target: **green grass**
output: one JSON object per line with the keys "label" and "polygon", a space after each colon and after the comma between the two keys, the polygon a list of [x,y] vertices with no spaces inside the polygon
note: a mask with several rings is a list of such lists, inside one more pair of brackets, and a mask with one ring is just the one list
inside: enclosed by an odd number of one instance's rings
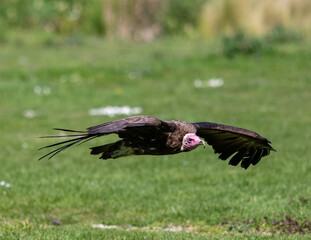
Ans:
{"label": "green grass", "polygon": [[[0,233],[3,239],[83,239],[88,238],[99,239],[194,239],[238,239],[242,237],[250,239],[268,239],[264,231],[271,232],[272,225],[264,221],[265,216],[280,221],[287,214],[301,222],[310,218],[311,212],[310,158],[311,106],[311,46],[306,44],[299,45],[283,45],[272,51],[253,56],[238,56],[233,59],[226,59],[218,50],[215,44],[203,40],[163,39],[147,44],[111,42],[102,39],[86,38],[74,46],[62,39],[50,39],[47,45],[45,41],[33,41],[26,37],[20,42],[8,43],[0,45],[0,105],[1,153],[0,181],[11,183],[11,188],[0,186]],[[36,161],[44,152],[37,152],[38,148],[54,141],[37,137],[53,134],[52,127],[58,127],[82,130],[90,126],[122,117],[92,116],[88,114],[89,108],[108,106],[139,106],[143,108],[143,114],[155,116],[164,120],[178,119],[191,122],[210,121],[247,128],[258,132],[271,140],[274,148],[279,150],[246,171],[239,167],[228,166],[226,162],[217,159],[211,148],[201,148],[190,153],[171,156],[136,156],[115,160],[103,161],[89,155],[89,147],[115,140],[116,136],[109,136],[68,150],[50,160]],[[256,233],[255,227],[247,227],[243,231],[220,224],[224,220],[241,221],[257,218],[260,231]],[[194,88],[194,79],[208,79],[213,77],[224,78],[224,85],[219,88]],[[197,230],[186,232],[147,231],[148,227],[163,227],[167,225],[182,226],[193,226]],[[140,229],[130,231],[125,229],[109,230],[95,229],[90,226],[100,224],[121,226],[130,225]],[[50,88],[51,94],[41,96],[34,93],[35,86]],[[65,224],[54,228],[50,221],[51,216],[58,219]],[[277,239],[298,239],[298,235],[276,235]],[[37,116],[29,119],[24,116],[25,110],[33,110]],[[129,73],[138,77],[129,79]]]}

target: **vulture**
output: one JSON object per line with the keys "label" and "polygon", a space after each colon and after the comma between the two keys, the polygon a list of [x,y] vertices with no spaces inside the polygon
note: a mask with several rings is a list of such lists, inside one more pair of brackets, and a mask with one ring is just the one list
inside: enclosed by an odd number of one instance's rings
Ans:
{"label": "vulture", "polygon": [[231,157],[229,161],[230,165],[237,166],[241,161],[241,167],[247,169],[251,164],[256,165],[261,159],[269,154],[271,150],[275,151],[269,143],[271,143],[268,139],[261,136],[257,133],[246,129],[230,126],[209,122],[188,123],[180,120],[164,121],[158,119],[154,117],[141,115],[142,116],[133,116],[113,121],[90,127],[85,131],[78,131],[66,129],[55,128],[54,130],[58,130],[68,132],[68,135],[52,136],[46,136],[46,138],[55,137],[70,137],[71,139],[46,146],[38,150],[57,146],[56,149],[41,157],[40,160],[46,157],[51,158],[60,152],[76,144],[81,144],[92,139],[110,134],[117,134],[121,140],[99,146],[91,147],[91,154],[96,155],[100,155],[101,159],[111,159],[134,155],[168,155],[192,151],[202,144],[205,149],[205,142],[212,147],[221,160],[226,160]]}

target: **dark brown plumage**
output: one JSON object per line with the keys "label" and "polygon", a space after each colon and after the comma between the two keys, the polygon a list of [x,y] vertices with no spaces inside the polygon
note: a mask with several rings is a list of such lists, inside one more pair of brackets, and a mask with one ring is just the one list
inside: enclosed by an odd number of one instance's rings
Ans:
{"label": "dark brown plumage", "polygon": [[62,136],[47,136],[50,137],[72,137],[72,139],[46,146],[40,149],[48,148],[61,145],[61,146],[40,158],[39,160],[48,156],[51,158],[63,150],[78,143],[80,144],[98,137],[114,133],[122,139],[117,142],[94,147],[91,148],[91,154],[101,154],[100,158],[105,159],[134,155],[162,155],[175,154],[190,151],[201,145],[206,145],[199,137],[203,138],[207,143],[213,147],[215,153],[218,153],[220,159],[225,160],[233,155],[228,164],[236,166],[241,162],[241,166],[246,169],[251,165],[256,165],[262,157],[269,155],[270,151],[274,150],[270,145],[269,140],[252,131],[240,128],[208,122],[188,123],[181,121],[162,121],[156,118],[148,116],[134,116],[89,127],[86,131],[77,131],[65,129],[57,129],[75,134],[71,134]]}

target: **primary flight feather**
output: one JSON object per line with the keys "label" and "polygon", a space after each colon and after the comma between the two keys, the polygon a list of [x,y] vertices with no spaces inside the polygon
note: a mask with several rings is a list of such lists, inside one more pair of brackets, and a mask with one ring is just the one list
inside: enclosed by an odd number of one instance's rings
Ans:
{"label": "primary flight feather", "polygon": [[72,139],[53,144],[40,148],[41,149],[57,146],[56,149],[41,157],[39,160],[46,157],[51,158],[60,152],[78,143],[83,143],[98,137],[114,133],[122,139],[116,142],[90,148],[92,154],[96,155],[100,154],[102,159],[116,158],[133,155],[166,155],[192,151],[202,144],[205,148],[205,141],[213,148],[215,153],[219,154],[220,159],[225,160],[231,157],[229,164],[236,166],[241,162],[241,167],[247,169],[251,164],[256,165],[262,157],[269,155],[271,150],[275,151],[271,146],[269,140],[252,131],[240,128],[208,122],[189,123],[181,121],[162,121],[156,118],[149,116],[134,116],[113,121],[90,127],[85,131],[79,131],[64,129],[54,129],[71,133],[71,134],[60,136],[46,136],[49,137],[71,137]]}

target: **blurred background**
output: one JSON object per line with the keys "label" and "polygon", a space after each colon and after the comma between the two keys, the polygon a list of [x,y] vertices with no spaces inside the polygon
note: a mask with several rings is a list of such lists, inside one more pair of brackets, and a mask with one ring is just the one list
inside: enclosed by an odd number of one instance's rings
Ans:
{"label": "blurred background", "polygon": [[28,1],[16,0],[11,1],[2,0],[0,13],[1,39],[2,43],[9,40],[8,32],[19,29],[25,31],[40,31],[50,34],[73,35],[73,34],[92,35],[130,40],[151,41],[160,36],[180,34],[191,36],[199,34],[210,37],[221,34],[230,34],[240,31],[253,35],[263,35],[270,34],[280,28],[288,33],[310,36],[311,10],[311,2],[304,0],[280,0],[272,1],[264,0],[260,1],[250,0],[197,0],[191,1],[179,0],[115,0],[65,1],[55,1],[33,0]]}
{"label": "blurred background", "polygon": [[[311,138],[311,1],[307,0],[110,0],[50,0],[0,0],[0,238],[7,239],[87,239],[119,239],[125,237],[136,240],[143,236],[159,239],[208,239],[212,236],[219,239],[245,236],[249,239],[263,239],[277,233],[298,234],[311,232],[310,142]],[[134,156],[105,162],[89,154],[89,147],[115,141],[117,136],[108,136],[65,151],[50,160],[36,161],[48,151],[36,149],[55,141],[37,137],[55,134],[54,127],[82,130],[90,126],[136,114],[150,115],[165,120],[179,119],[190,122],[209,121],[250,129],[268,138],[277,151],[246,171],[239,167],[227,166],[227,162],[219,161],[211,148],[199,149],[190,153],[173,156]],[[95,223],[118,228],[105,230],[94,228]],[[146,230],[154,227],[176,232]],[[65,225],[58,229],[54,225]]]}

